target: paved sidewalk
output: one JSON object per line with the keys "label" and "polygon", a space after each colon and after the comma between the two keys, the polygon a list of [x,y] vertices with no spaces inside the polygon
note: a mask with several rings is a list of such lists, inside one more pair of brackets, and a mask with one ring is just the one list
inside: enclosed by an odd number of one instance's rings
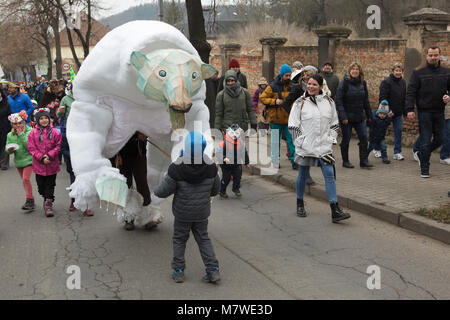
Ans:
{"label": "paved sidewalk", "polygon": [[[430,172],[431,178],[425,179],[420,177],[420,170],[418,164],[413,158],[412,149],[404,147],[402,153],[406,159],[402,161],[392,160],[394,146],[388,145],[388,155],[392,164],[383,164],[381,159],[375,159],[372,152],[369,157],[369,162],[375,166],[371,169],[360,169],[359,164],[359,156],[357,140],[352,139],[349,152],[350,162],[355,166],[354,170],[343,168],[339,145],[334,146],[334,153],[336,160],[337,189],[340,205],[363,212],[408,229],[421,233],[450,244],[450,226],[413,214],[414,210],[422,207],[431,208],[450,203],[450,199],[447,194],[450,189],[450,166],[439,163],[439,153],[432,153]],[[266,178],[284,185],[294,190],[298,172],[293,170],[286,156],[286,143],[282,140],[281,147],[281,167],[276,174],[263,176]],[[324,181],[320,168],[310,168],[311,176],[317,184],[307,189],[309,195],[326,200]],[[261,174],[261,166],[257,165],[251,168],[252,174]],[[267,144],[271,139],[260,141],[260,146],[267,146],[268,154],[270,154],[270,148]]]}

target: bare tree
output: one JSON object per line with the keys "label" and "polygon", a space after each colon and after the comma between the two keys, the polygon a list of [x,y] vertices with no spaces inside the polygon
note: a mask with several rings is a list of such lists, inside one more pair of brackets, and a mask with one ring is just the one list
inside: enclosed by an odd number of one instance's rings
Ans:
{"label": "bare tree", "polygon": [[[84,55],[84,59],[88,56],[90,48],[90,42],[92,34],[92,13],[94,9],[102,9],[96,0],[49,0],[59,11],[66,27],[66,30],[70,48],[75,62],[78,68],[80,68],[81,64],[80,60],[76,52],[71,30],[76,34],[82,46]],[[75,8],[80,9],[82,17],[82,22],[87,24],[86,32],[82,35],[81,28],[72,24],[72,17],[68,14]]]}

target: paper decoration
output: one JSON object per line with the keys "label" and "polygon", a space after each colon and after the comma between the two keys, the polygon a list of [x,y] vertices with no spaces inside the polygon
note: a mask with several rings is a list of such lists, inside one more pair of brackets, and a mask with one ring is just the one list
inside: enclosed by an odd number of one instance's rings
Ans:
{"label": "paper decoration", "polygon": [[100,199],[100,208],[101,206],[101,201],[107,201],[107,212],[109,209],[109,203],[113,203],[115,205],[114,212],[115,215],[117,209],[117,205],[125,207],[127,202],[128,188],[127,184],[123,181],[114,177],[102,176],[97,179],[96,184],[96,189]]}

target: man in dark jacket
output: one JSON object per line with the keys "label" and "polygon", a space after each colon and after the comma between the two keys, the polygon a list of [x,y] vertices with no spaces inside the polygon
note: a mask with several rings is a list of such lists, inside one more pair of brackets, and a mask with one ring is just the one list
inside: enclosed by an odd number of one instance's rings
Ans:
{"label": "man in dark jacket", "polygon": [[173,249],[174,253],[172,264],[173,272],[172,277],[175,282],[184,282],[184,277],[186,244],[191,230],[198,245],[202,259],[206,268],[206,273],[202,280],[214,283],[220,280],[219,267],[207,229],[208,221],[211,211],[211,204],[210,197],[218,195],[220,182],[215,163],[207,164],[204,153],[206,146],[206,141],[200,132],[191,131],[185,139],[184,149],[180,158],[170,165],[162,183],[155,189],[154,194],[162,199],[174,194],[172,209],[175,218],[174,223]]}
{"label": "man in dark jacket", "polygon": [[[237,78],[237,80],[243,88],[248,89],[247,80],[246,76],[240,71],[240,66],[239,62],[235,59],[234,58],[230,60],[229,66],[229,70],[233,70],[236,74]],[[223,91],[224,87],[224,76],[223,76],[219,78],[217,92]]]}
{"label": "man in dark jacket", "polygon": [[5,150],[5,146],[8,134],[11,130],[11,123],[8,119],[8,116],[11,115],[11,110],[7,98],[6,94],[2,91],[0,91],[0,166],[1,170],[7,170],[9,167],[9,162],[10,158],[8,153]]}
{"label": "man in dark jacket", "polygon": [[[136,132],[114,158],[110,159],[113,166],[119,168],[121,174],[125,176],[127,180],[127,185],[129,189],[132,187],[134,177],[137,191],[143,198],[143,208],[151,204],[151,195],[147,179],[147,160],[146,153],[147,137],[140,132]],[[125,229],[129,231],[135,229],[134,220],[129,221],[125,221]],[[155,222],[150,222],[145,225],[145,229],[150,229],[156,226]]]}
{"label": "man in dark jacket", "polygon": [[331,98],[335,101],[337,89],[339,85],[339,78],[334,74],[333,69],[333,65],[331,61],[327,61],[324,63],[322,76],[326,81],[327,85],[331,92]]}
{"label": "man in dark jacket", "polygon": [[[436,46],[428,47],[426,59],[426,64],[415,69],[413,72],[408,86],[406,98],[406,110],[408,119],[415,120],[414,103],[417,107],[419,124],[419,141],[417,155],[420,166],[422,178],[429,178],[430,158],[432,151],[442,145],[443,141],[445,124],[444,112],[446,104],[450,102],[450,98],[449,94],[450,88],[450,69],[440,66],[440,48]],[[435,136],[432,144],[431,141],[433,133]]]}

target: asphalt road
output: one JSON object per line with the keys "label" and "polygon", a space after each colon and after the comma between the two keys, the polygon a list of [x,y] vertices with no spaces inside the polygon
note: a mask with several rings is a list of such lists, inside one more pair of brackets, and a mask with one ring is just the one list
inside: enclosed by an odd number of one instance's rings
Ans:
{"label": "asphalt road", "polygon": [[[158,228],[150,231],[140,229],[125,231],[112,214],[96,207],[94,217],[83,217],[79,211],[68,213],[69,199],[67,195],[68,175],[64,171],[58,175],[54,218],[45,218],[42,208],[42,199],[38,196],[34,175],[32,177],[38,209],[27,215],[21,209],[25,196],[15,168],[0,172],[0,299],[257,299],[450,299],[450,251],[448,245],[391,225],[351,210],[352,218],[340,224],[331,224],[329,204],[310,198],[305,199],[309,217],[302,219],[295,215],[296,194],[281,186],[272,184],[256,176],[243,176],[242,199],[236,199],[230,192],[230,199],[215,198],[209,224],[210,235],[220,264],[222,280],[217,286],[200,281],[205,271],[193,236],[189,240],[186,253],[186,281],[179,285],[170,279],[171,243],[173,218],[170,212],[171,198],[164,204],[165,220]],[[66,283],[69,277],[67,270],[70,265],[79,266],[81,289],[68,290]],[[381,289],[367,289],[367,281],[370,276],[366,271],[372,264],[379,267]]]}

